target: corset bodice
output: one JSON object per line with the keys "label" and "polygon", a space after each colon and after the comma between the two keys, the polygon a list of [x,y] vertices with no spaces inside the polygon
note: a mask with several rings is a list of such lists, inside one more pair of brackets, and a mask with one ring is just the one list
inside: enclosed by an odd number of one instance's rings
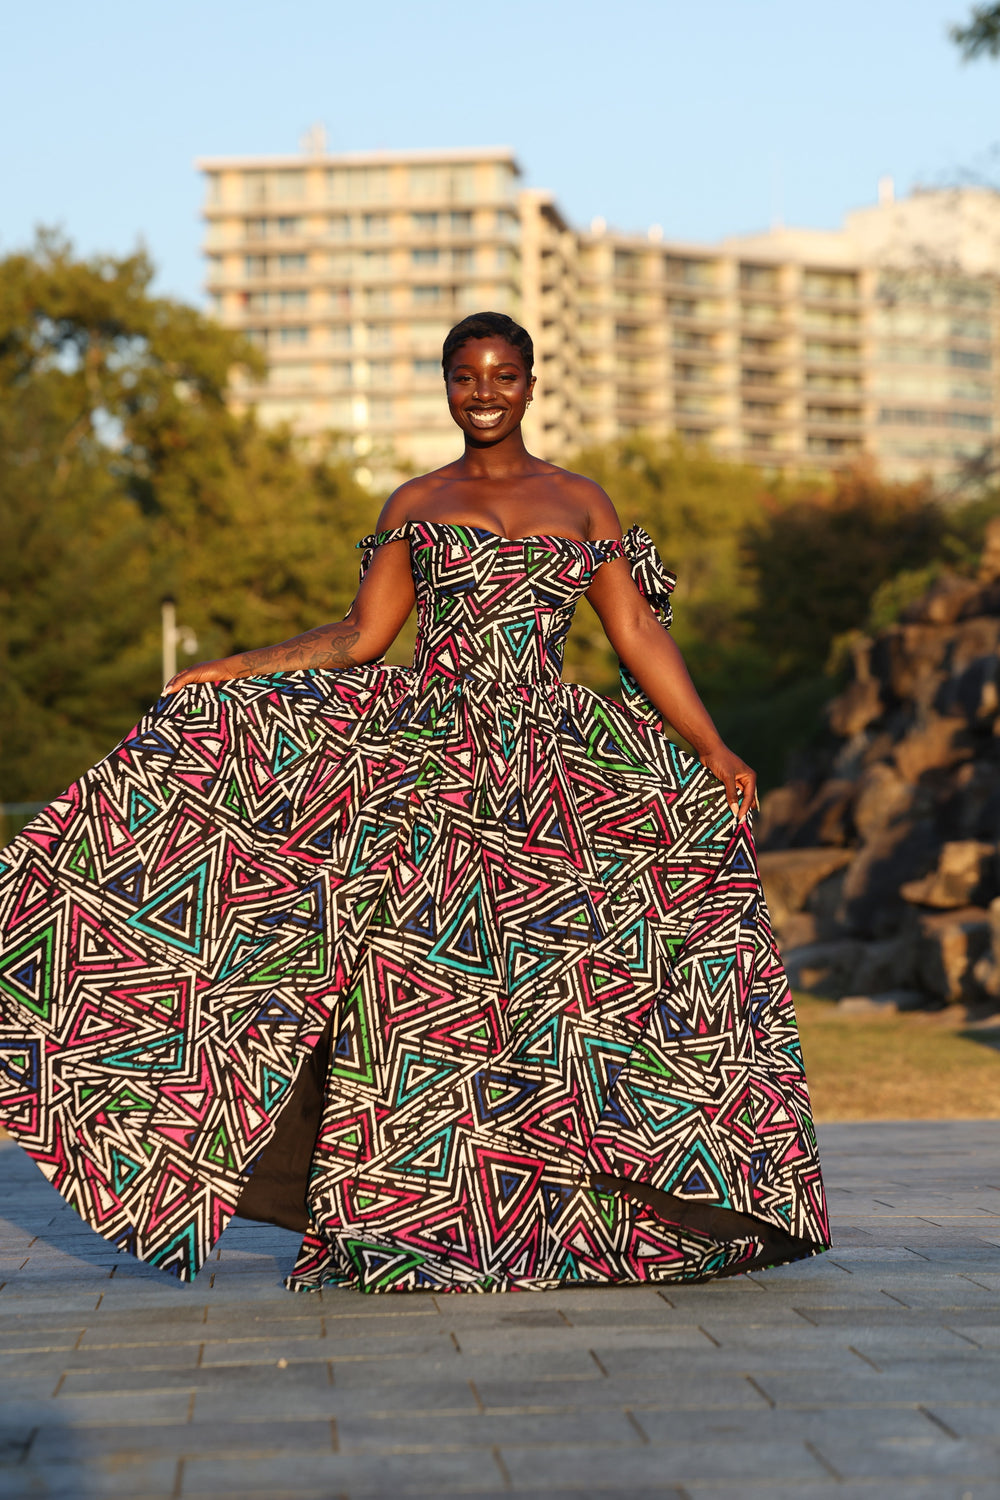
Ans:
{"label": "corset bodice", "polygon": [[409,539],[419,617],[413,667],[423,680],[470,677],[515,683],[557,682],[561,675],[565,640],[577,603],[602,563],[623,552],[619,541],[580,541],[559,536],[537,535],[512,540],[478,527],[420,521],[363,540],[367,563],[375,546],[395,539]]}

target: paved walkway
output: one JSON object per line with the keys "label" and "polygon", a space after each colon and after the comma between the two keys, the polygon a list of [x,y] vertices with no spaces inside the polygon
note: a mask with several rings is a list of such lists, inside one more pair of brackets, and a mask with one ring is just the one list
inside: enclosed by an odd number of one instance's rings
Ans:
{"label": "paved walkway", "polygon": [[821,1132],[836,1229],[835,1251],[816,1261],[717,1284],[688,1288],[560,1291],[527,1296],[367,1297],[345,1292],[293,1296],[279,1286],[297,1243],[287,1232],[236,1222],[227,1231],[218,1256],[189,1289],[113,1253],[74,1216],[16,1147],[0,1148],[0,1374],[0,1497],[254,1500],[380,1500],[504,1494],[577,1500],[642,1500],[665,1496],[702,1500],[983,1500],[1000,1496],[1000,1121],[843,1124]]}

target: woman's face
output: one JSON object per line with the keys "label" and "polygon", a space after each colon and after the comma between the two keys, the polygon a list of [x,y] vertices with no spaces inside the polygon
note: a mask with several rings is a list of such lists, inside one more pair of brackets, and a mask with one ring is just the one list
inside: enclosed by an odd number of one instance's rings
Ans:
{"label": "woman's face", "polygon": [[450,412],[454,420],[464,433],[478,445],[492,446],[514,431],[521,422],[535,383],[534,377],[528,379],[521,353],[503,338],[495,337],[470,339],[455,352],[445,378]]}

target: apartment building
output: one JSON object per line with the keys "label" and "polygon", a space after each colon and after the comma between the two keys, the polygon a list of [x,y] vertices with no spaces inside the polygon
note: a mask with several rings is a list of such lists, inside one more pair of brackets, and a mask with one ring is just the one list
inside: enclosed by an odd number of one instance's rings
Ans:
{"label": "apartment building", "polygon": [[898,202],[884,181],[877,204],[850,214],[838,232],[779,228],[710,245],[672,241],[655,227],[644,235],[618,233],[597,220],[586,231],[572,228],[549,193],[522,186],[520,167],[509,149],[493,149],[205,159],[208,289],[216,317],[261,345],[269,360],[266,381],[240,390],[267,421],[287,420],[305,434],[337,430],[372,474],[384,479],[395,460],[423,470],[456,456],[461,443],[441,398],[440,344],[449,326],[466,313],[487,307],[509,312],[528,326],[536,340],[538,389],[526,426],[534,450],[556,460],[582,445],[642,431],[677,434],[728,458],[792,470],[836,467],[870,454],[887,475],[949,475],[982,454],[1000,428],[1000,302],[1000,195],[979,189],[919,193]]}

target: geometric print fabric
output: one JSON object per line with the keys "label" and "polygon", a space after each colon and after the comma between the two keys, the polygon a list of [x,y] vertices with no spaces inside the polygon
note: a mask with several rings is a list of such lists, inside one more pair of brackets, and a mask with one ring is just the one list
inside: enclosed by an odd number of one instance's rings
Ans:
{"label": "geometric print fabric", "polygon": [[626,680],[624,705],[559,680],[563,645],[576,605],[601,563],[625,550],[640,588],[666,619],[672,582],[646,534],[634,528],[622,544],[537,536],[513,541],[473,527],[414,522],[365,545],[408,544],[417,592],[418,636],[413,667],[296,672],[193,687],[159,702],[127,738],[0,853],[0,1116],[80,1215],[116,1244],[189,1280],[227,1223],[304,1064],[332,1017],[333,1045],[308,1194],[311,1219],[290,1284],[300,1289],[344,1281],[368,1290],[497,1290],[575,1282],[694,1279],[815,1252],[829,1243],[823,1189],[790,994],[768,921],[749,830],[734,827],[720,784],[666,738],[636,686]]}

